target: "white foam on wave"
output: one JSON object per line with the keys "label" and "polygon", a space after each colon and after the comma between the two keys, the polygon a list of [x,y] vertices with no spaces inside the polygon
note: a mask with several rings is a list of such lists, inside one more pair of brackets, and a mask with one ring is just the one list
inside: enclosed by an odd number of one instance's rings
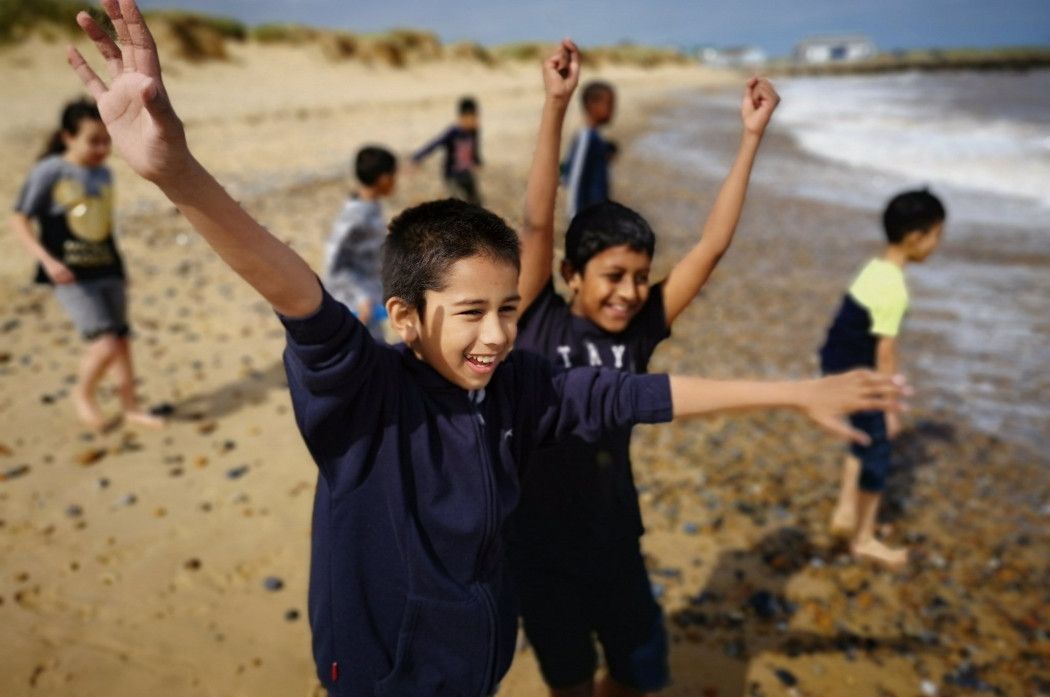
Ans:
{"label": "white foam on wave", "polygon": [[972,114],[956,106],[959,95],[930,75],[907,74],[902,76],[792,79],[777,83],[784,101],[776,116],[778,123],[788,128],[802,149],[821,158],[939,185],[1028,200],[1050,210],[1050,115],[1044,123],[1002,115]]}

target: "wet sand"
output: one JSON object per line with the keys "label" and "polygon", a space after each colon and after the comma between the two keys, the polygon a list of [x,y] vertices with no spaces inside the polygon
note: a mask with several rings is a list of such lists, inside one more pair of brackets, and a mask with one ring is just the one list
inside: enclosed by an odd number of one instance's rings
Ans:
{"label": "wet sand", "polygon": [[[27,285],[31,266],[9,235],[0,240],[0,386],[0,695],[316,695],[305,612],[310,508],[315,472],[293,424],[280,358],[282,335],[272,312],[226,269],[163,201],[115,162],[142,395],[175,408],[171,425],[162,433],[121,427],[103,436],[88,436],[73,422],[68,392],[81,345],[48,291]],[[1047,590],[1049,483],[1045,459],[925,408],[920,398],[902,440],[887,513],[892,539],[921,549],[923,559],[903,574],[889,574],[851,563],[824,533],[835,490],[841,447],[789,414],[726,418],[638,429],[634,456],[648,533],[644,542],[669,620],[675,683],[667,695],[896,695],[986,693],[1034,695],[1050,691]],[[218,66],[210,92],[242,84],[252,112],[228,115],[200,100],[189,122],[192,141],[251,211],[316,265],[328,226],[348,188],[342,165],[359,142],[384,140],[403,152],[445,123],[455,97],[472,84],[482,101],[487,161],[481,187],[491,207],[517,224],[539,103],[538,76],[451,70],[426,98],[414,93],[440,74],[359,75],[367,85],[395,84],[366,108],[321,100],[299,110],[268,105],[266,93],[229,66]],[[858,251],[829,231],[859,223],[852,209],[800,202],[755,189],[733,249],[699,301],[683,315],[653,368],[721,376],[804,376],[814,371],[813,352]],[[662,271],[692,243],[697,228],[680,224],[694,214],[698,226],[714,195],[714,182],[684,178],[631,147],[674,90],[698,86],[702,78],[679,71],[650,77],[640,72],[610,75],[622,85],[622,113],[613,135],[624,148],[614,176],[622,198],[649,216],[660,236],[656,267]],[[499,695],[515,697],[545,694],[530,653],[524,646]],[[404,177],[389,210],[442,194],[434,162],[420,173]],[[15,160],[28,162],[42,132],[23,119],[0,130]],[[22,172],[8,168],[0,192],[11,199]],[[192,93],[194,68],[180,66],[174,83]],[[919,336],[906,348],[911,356],[933,349]],[[764,147],[787,147],[773,133]]]}

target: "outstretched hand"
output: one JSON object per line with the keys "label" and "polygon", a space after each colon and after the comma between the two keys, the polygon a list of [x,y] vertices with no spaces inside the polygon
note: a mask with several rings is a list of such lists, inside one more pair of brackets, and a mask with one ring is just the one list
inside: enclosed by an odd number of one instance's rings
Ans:
{"label": "outstretched hand", "polygon": [[92,40],[106,62],[110,80],[108,87],[95,72],[76,48],[70,46],[67,53],[70,64],[96,101],[103,120],[117,150],[137,174],[156,183],[177,176],[190,159],[183,127],[172,106],[161,77],[161,69],[155,42],[134,0],[102,0],[102,6],[116,30],[117,40],[116,44],[85,11],[77,14],[77,23]]}
{"label": "outstretched hand", "polygon": [[912,391],[903,376],[891,376],[869,370],[854,370],[847,373],[822,378],[811,383],[812,388],[802,405],[802,411],[819,426],[831,433],[862,445],[870,444],[870,438],[863,432],[853,428],[843,420],[844,415],[861,411],[884,411],[895,414],[906,407],[899,401],[901,397],[911,395]]}
{"label": "outstretched hand", "polygon": [[780,97],[769,80],[757,77],[752,77],[747,81],[741,107],[741,116],[746,131],[755,135],[762,135],[768,125],[773,113],[780,101]]}
{"label": "outstretched hand", "polygon": [[571,39],[565,38],[553,53],[543,64],[543,77],[547,97],[567,105],[578,84],[580,67],[580,56],[579,49]]}

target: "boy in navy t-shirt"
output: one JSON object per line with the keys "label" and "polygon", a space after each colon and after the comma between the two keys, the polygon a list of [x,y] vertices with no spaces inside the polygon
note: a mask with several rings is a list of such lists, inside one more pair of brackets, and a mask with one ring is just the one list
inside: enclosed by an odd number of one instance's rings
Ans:
{"label": "boy in navy t-shirt", "polygon": [[832,432],[854,437],[840,416],[856,409],[891,408],[900,390],[891,379],[865,371],[813,381],[768,383],[718,381],[585,368],[554,374],[547,359],[512,349],[518,325],[518,238],[497,215],[458,200],[441,201],[410,208],[391,222],[382,268],[386,306],[393,329],[405,342],[397,346],[380,346],[345,306],[331,298],[303,259],[246,213],[193,156],[163,84],[155,44],[134,0],[108,0],[104,6],[120,41],[119,47],[85,11],[76,18],[106,58],[113,82],[105,85],[74,48],[69,62],[96,99],[116,147],[134,171],[157,184],[220,257],[276,309],[287,330],[285,365],[298,427],[319,470],[314,506],[310,590],[310,619],[318,677],[333,697],[490,696],[512,660],[517,609],[503,560],[503,526],[519,497],[519,469],[542,443],[569,437],[591,440],[634,423],[743,407],[795,407]]}
{"label": "boy in navy t-shirt", "polygon": [[[597,663],[593,634],[602,646],[608,673],[599,693],[640,694],[660,689],[668,683],[667,642],[660,608],[653,596],[638,543],[643,527],[629,456],[631,429],[630,425],[589,443],[571,436],[534,456],[523,480],[522,502],[513,520],[512,558],[520,588],[524,629],[535,651],[545,680],[555,695],[591,694]],[[741,212],[754,157],[779,98],[769,82],[752,78],[746,86],[742,107],[743,134],[738,156],[722,187],[696,246],[678,263],[664,281],[650,284],[649,275],[656,237],[641,215],[615,202],[601,202],[577,212],[566,233],[562,273],[572,295],[567,301],[555,291],[552,278],[554,201],[556,189],[556,157],[564,111],[547,106],[527,192],[526,223],[522,238],[521,313],[517,346],[544,355],[558,367],[601,366],[633,374],[645,373],[653,351],[670,333],[671,324],[698,293],[731,242]],[[547,82],[568,89],[559,76],[547,74]]]}

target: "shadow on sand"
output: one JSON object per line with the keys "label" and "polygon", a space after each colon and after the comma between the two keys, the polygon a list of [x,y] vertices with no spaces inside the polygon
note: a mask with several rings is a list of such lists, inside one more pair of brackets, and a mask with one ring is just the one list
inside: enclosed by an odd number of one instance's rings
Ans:
{"label": "shadow on sand", "polygon": [[[911,655],[943,651],[934,636],[860,634],[850,630],[837,618],[829,618],[829,633],[791,629],[790,624],[799,607],[786,598],[786,586],[814,559],[824,560],[826,552],[815,548],[802,530],[792,527],[783,527],[770,532],[749,550],[730,550],[720,555],[704,587],[690,598],[689,605],[670,614],[672,686],[666,695],[698,695],[724,697],[748,697],[767,694],[749,673],[751,660],[761,655],[791,658],[819,654],[836,654],[851,660],[862,655],[867,660],[894,655]],[[769,678],[787,688],[794,687],[800,679],[785,667],[777,667],[773,658]]]}
{"label": "shadow on sand", "polygon": [[170,418],[176,421],[195,421],[203,419],[218,419],[234,413],[245,407],[262,403],[275,391],[287,391],[287,383],[283,362],[278,361],[260,370],[253,370],[245,377],[225,384],[211,391],[194,395],[173,404],[173,413]]}

